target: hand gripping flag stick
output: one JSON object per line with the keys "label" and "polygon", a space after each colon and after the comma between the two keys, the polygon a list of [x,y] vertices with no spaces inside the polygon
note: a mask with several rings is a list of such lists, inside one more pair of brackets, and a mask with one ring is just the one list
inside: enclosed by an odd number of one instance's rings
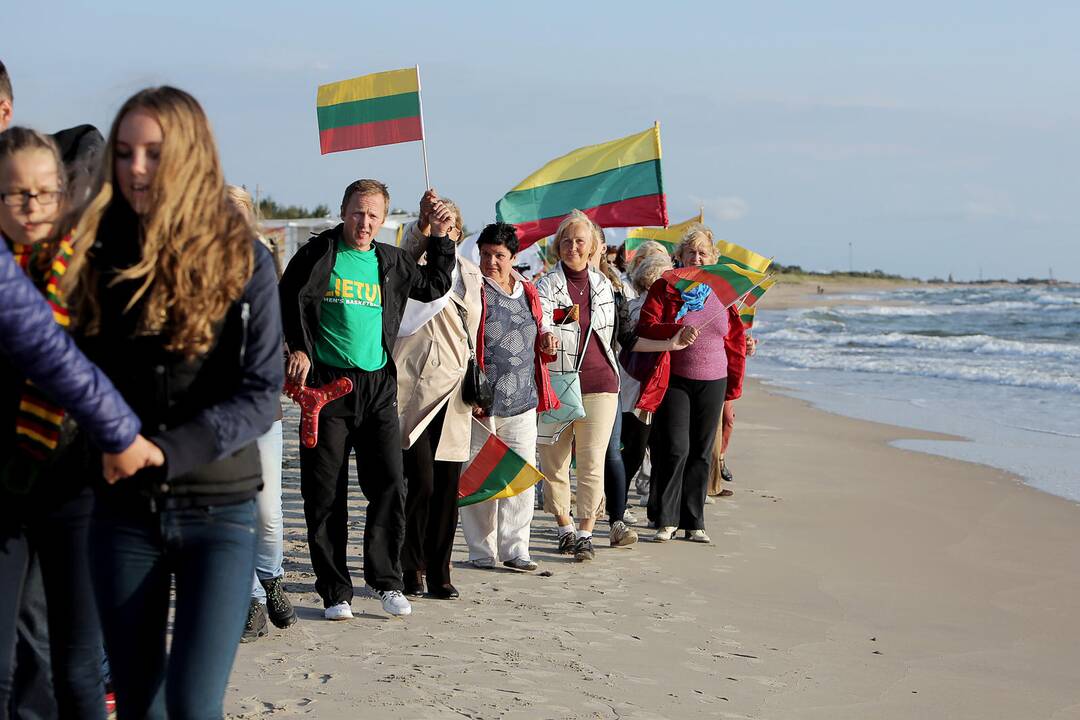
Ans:
{"label": "hand gripping flag stick", "polygon": [[346,395],[353,390],[353,383],[348,377],[341,377],[319,388],[302,386],[292,381],[286,383],[284,390],[287,395],[300,405],[301,413],[300,435],[302,444],[309,449],[315,447],[318,441],[318,419],[322,408],[330,402]]}

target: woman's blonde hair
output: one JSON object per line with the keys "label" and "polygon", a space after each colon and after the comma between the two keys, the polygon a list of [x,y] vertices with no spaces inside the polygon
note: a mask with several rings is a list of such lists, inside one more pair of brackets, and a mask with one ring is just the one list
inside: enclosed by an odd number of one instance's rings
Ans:
{"label": "woman's blonde hair", "polygon": [[249,192],[241,186],[230,184],[226,186],[226,193],[230,202],[245,215],[246,218],[253,226],[255,222],[255,211],[253,199]]}
{"label": "woman's blonde hair", "polygon": [[640,293],[646,293],[661,275],[672,268],[672,261],[667,252],[653,253],[642,256],[635,255],[633,259],[635,261],[629,271],[629,278],[633,287]]}
{"label": "woman's blonde hair", "polygon": [[190,94],[178,89],[166,86],[145,89],[127,100],[118,112],[107,141],[99,179],[100,188],[83,215],[76,232],[79,250],[68,276],[76,276],[80,290],[79,321],[88,335],[99,331],[100,309],[94,296],[97,286],[96,273],[85,257],[88,247],[96,241],[99,227],[107,210],[115,203],[127,203],[114,193],[116,144],[120,124],[129,113],[142,112],[152,116],[161,127],[163,138],[158,166],[149,190],[149,211],[139,218],[141,259],[131,267],[119,269],[113,282],[132,281],[139,283],[126,310],[145,298],[139,325],[140,333],[165,335],[165,349],[191,358],[208,352],[214,341],[214,326],[241,295],[254,267],[254,232],[226,195],[224,178],[211,128],[202,107]]}
{"label": "woman's blonde hair", "polygon": [[561,251],[559,247],[561,241],[573,225],[580,223],[588,227],[593,238],[593,245],[588,254],[589,259],[603,246],[603,235],[596,224],[584,213],[577,209],[573,209],[560,223],[554,235],[554,252],[557,259],[561,261]]}
{"label": "woman's blonde hair", "polygon": [[683,236],[675,253],[675,257],[681,260],[684,251],[699,243],[705,245],[712,259],[715,260],[717,256],[717,252],[714,242],[714,237],[711,229],[700,223],[695,223],[689,227]]}

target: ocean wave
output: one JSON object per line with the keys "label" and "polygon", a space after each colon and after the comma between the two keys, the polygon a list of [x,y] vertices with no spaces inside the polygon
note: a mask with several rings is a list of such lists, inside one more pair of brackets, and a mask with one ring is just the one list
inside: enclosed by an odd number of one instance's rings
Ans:
{"label": "ocean wave", "polygon": [[1080,378],[1064,369],[1046,370],[1032,363],[1003,364],[999,363],[967,364],[951,362],[927,362],[925,358],[910,356],[887,356],[829,351],[812,351],[794,348],[772,348],[769,357],[785,365],[802,369],[821,369],[923,377],[1042,389],[1080,394]]}
{"label": "ocean wave", "polygon": [[757,333],[760,340],[772,342],[790,342],[811,346],[818,344],[838,348],[858,349],[887,348],[911,349],[935,353],[970,353],[981,355],[1027,357],[1057,359],[1070,363],[1080,364],[1080,346],[1052,343],[1009,340],[981,334],[943,336],[892,332],[876,334],[839,332],[824,334],[809,328],[799,327],[788,327],[774,331]]}

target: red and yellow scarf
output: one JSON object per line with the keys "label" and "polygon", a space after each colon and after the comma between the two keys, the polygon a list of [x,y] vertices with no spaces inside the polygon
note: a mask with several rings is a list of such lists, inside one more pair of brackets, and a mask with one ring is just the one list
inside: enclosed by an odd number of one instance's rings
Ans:
{"label": "red and yellow scarf", "polygon": [[[59,444],[61,427],[64,417],[64,410],[55,404],[38,388],[27,379],[20,401],[15,428],[18,447],[36,460],[44,460]],[[31,246],[13,244],[13,254],[16,261],[39,288],[52,310],[54,320],[65,329],[70,323],[70,316],[59,285],[72,257],[72,238],[69,234],[57,246],[42,244]]]}

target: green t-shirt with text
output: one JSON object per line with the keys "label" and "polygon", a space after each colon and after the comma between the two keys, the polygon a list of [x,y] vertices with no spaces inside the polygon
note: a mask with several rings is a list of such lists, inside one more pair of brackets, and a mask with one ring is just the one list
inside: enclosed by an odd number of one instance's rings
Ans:
{"label": "green t-shirt with text", "polygon": [[382,369],[387,359],[382,340],[382,303],[377,256],[373,248],[367,251],[359,251],[338,240],[335,262],[328,287],[322,302],[320,331],[315,350],[316,361],[337,368],[357,368],[367,371]]}

